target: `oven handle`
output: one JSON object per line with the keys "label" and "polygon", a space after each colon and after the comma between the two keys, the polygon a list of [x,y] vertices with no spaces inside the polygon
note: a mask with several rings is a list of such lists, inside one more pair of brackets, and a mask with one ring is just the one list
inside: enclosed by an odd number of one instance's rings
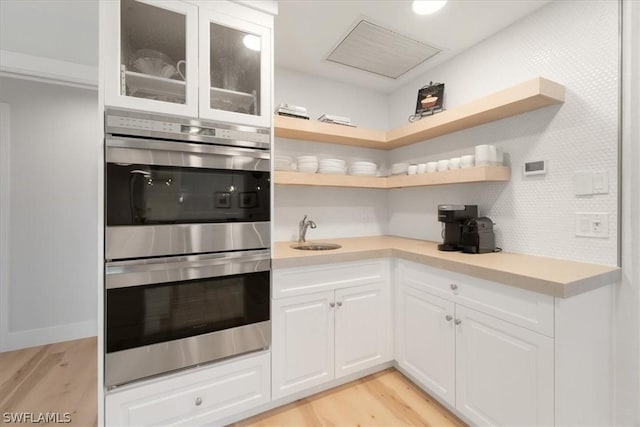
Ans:
{"label": "oven handle", "polygon": [[144,164],[155,165],[229,169],[238,169],[262,171],[270,171],[270,152],[265,150],[237,147],[230,147],[202,144],[157,140],[152,140],[141,138],[115,137],[111,136],[106,138],[106,161],[110,163],[133,164]]}
{"label": "oven handle", "polygon": [[159,283],[207,278],[266,271],[270,270],[271,251],[269,249],[211,254],[156,258],[143,260],[134,260],[107,262],[105,266],[105,289],[113,289]]}

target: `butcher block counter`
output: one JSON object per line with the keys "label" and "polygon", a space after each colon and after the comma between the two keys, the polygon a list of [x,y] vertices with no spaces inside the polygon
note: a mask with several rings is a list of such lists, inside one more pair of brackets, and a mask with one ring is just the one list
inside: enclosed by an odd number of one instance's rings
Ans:
{"label": "butcher block counter", "polygon": [[307,243],[333,243],[341,245],[339,249],[315,251],[292,249],[296,242],[276,242],[273,247],[272,264],[274,269],[353,261],[370,258],[394,257],[421,263],[426,265],[557,297],[566,298],[618,282],[621,278],[621,268],[615,267],[505,252],[500,252],[485,254],[470,254],[438,251],[436,242],[389,236],[372,236],[368,237],[343,238],[316,240]]}

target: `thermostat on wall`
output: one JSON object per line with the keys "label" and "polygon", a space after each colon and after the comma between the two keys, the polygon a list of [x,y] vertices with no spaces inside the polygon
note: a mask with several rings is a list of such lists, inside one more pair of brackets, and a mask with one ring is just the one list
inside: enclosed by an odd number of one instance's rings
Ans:
{"label": "thermostat on wall", "polygon": [[546,174],[547,170],[547,162],[543,160],[539,161],[525,162],[523,169],[524,175],[537,175]]}

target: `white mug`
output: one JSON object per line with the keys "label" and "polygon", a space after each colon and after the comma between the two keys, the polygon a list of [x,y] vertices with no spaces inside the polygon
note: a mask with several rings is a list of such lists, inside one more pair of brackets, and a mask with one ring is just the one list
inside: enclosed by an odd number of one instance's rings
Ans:
{"label": "white mug", "polygon": [[449,169],[449,160],[447,159],[443,160],[439,160],[437,163],[437,171],[445,171]]}
{"label": "white mug", "polygon": [[408,175],[415,175],[417,172],[417,165],[413,164],[412,164],[408,166]]}
{"label": "white mug", "polygon": [[428,173],[432,173],[437,171],[437,167],[438,163],[436,162],[428,162],[426,165],[426,172]]}
{"label": "white mug", "polygon": [[479,145],[475,146],[475,156],[476,166],[489,166],[491,163],[491,157],[490,146],[486,144],[482,144],[484,145]]}
{"label": "white mug", "polygon": [[[186,62],[185,60],[181,60],[177,62],[176,67],[175,67],[182,80],[186,80]],[[184,65],[184,73],[180,70],[180,66],[183,65]]]}
{"label": "white mug", "polygon": [[469,168],[474,166],[475,164],[475,160],[474,155],[465,155],[460,157],[460,164],[461,168]]}
{"label": "white mug", "polygon": [[419,174],[423,174],[427,172],[427,165],[424,163],[422,163],[417,165],[417,173]]}
{"label": "white mug", "polygon": [[460,168],[460,164],[461,160],[460,157],[456,157],[449,159],[449,167],[451,170]]}

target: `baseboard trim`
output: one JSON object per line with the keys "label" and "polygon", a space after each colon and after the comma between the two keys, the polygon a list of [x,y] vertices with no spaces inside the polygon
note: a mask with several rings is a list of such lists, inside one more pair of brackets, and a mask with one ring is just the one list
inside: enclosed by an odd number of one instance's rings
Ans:
{"label": "baseboard trim", "polygon": [[0,351],[4,352],[42,345],[91,337],[97,335],[97,322],[94,320],[87,321],[42,328],[13,332],[8,332],[0,341],[3,345]]}

